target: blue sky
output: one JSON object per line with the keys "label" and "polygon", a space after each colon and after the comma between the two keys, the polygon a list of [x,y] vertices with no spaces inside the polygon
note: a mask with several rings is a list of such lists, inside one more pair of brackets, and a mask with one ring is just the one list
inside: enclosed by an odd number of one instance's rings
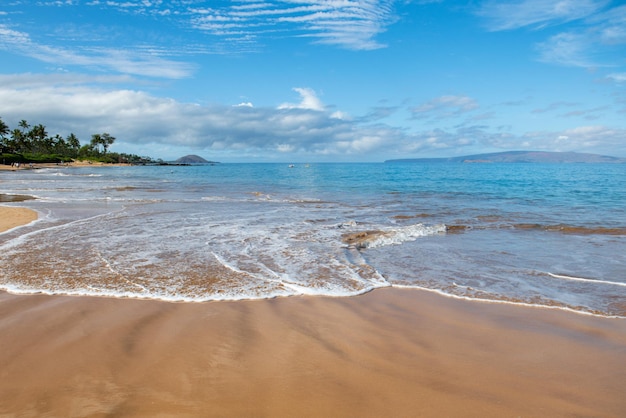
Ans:
{"label": "blue sky", "polygon": [[107,132],[117,138],[111,150],[171,160],[191,153],[222,162],[270,161],[293,162],[342,161],[380,161],[393,158],[434,157],[515,150],[577,151],[626,157],[626,5],[621,1],[593,0],[415,1],[283,0],[199,1],[195,0],[5,0],[0,7],[0,118],[14,129],[20,120],[44,124],[50,134],[75,134],[86,144],[93,134]]}

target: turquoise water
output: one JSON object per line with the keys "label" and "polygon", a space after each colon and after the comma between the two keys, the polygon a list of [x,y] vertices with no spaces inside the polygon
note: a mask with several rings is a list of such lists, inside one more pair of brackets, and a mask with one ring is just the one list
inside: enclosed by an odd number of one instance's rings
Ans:
{"label": "turquoise water", "polygon": [[34,195],[37,199],[13,204],[39,210],[39,222],[0,235],[0,288],[14,292],[35,292],[149,298],[179,301],[231,300],[308,294],[315,295],[349,296],[388,286],[425,288],[458,297],[559,307],[604,315],[626,316],[626,164],[528,164],[382,163],[376,164],[226,164],[191,166],[61,168],[0,173],[0,193]]}

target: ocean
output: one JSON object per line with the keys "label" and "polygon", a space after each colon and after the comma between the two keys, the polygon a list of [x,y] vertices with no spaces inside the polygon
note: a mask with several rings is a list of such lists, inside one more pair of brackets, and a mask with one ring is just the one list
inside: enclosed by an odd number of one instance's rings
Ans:
{"label": "ocean", "polygon": [[4,204],[32,208],[41,214],[37,222],[0,234],[0,289],[15,293],[35,293],[155,299],[180,302],[271,298],[296,295],[355,296],[381,287],[421,288],[460,298],[550,307],[597,315],[626,317],[626,164],[467,164],[459,163],[269,164],[223,164],[182,166],[72,167],[0,172],[0,194],[34,195],[35,200]]}

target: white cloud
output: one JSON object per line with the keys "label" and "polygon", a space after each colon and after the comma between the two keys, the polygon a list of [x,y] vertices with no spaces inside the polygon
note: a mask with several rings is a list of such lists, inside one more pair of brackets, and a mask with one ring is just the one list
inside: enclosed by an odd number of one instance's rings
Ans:
{"label": "white cloud", "polygon": [[300,103],[296,104],[286,103],[282,104],[277,108],[282,109],[304,109],[320,111],[324,111],[324,106],[317,96],[314,90],[307,88],[294,88],[293,90],[300,94],[301,99]]}
{"label": "white cloud", "polygon": [[[296,89],[303,99],[299,105],[277,109],[222,105],[204,106],[153,96],[141,91],[84,85],[71,81],[64,83],[56,76],[54,85],[42,83],[43,76],[31,76],[35,83],[28,88],[27,76],[14,77],[0,76],[0,115],[9,126],[16,126],[21,119],[44,124],[49,131],[63,135],[74,133],[84,142],[95,132],[108,132],[117,138],[116,146],[128,146],[135,150],[145,146],[144,154],[149,154],[154,144],[210,150],[217,152],[253,152],[275,157],[275,152],[314,155],[359,156],[390,143],[403,135],[401,131],[387,126],[367,126],[340,119],[325,110],[311,89]],[[14,85],[7,84],[11,79]]]}
{"label": "white cloud", "polygon": [[47,45],[38,43],[32,40],[29,34],[11,29],[4,25],[0,24],[0,48],[12,53],[16,53],[36,59],[43,62],[63,66],[78,66],[99,69],[111,70],[123,74],[176,79],[188,77],[192,71],[192,67],[188,64],[167,59],[152,52],[144,52],[136,50],[123,50],[116,48],[100,48],[82,49],[77,52],[66,48]]}
{"label": "white cloud", "polygon": [[497,31],[515,29],[531,26],[538,27],[580,19],[591,15],[599,11],[608,4],[609,0],[516,0],[500,1],[491,0],[483,3],[479,10],[478,15],[484,17],[490,30]]}
{"label": "white cloud", "polygon": [[565,33],[561,33],[553,36],[546,41],[538,44],[537,48],[539,52],[539,60],[545,62],[569,66],[586,67],[592,67],[596,65],[588,55],[590,48],[590,37],[581,34]]}
{"label": "white cloud", "polygon": [[604,146],[607,150],[611,149],[611,144],[618,145],[623,148],[622,144],[617,142],[617,139],[625,133],[625,129],[614,129],[603,126],[583,126],[565,130],[562,133],[563,136],[567,136],[570,144],[574,143],[577,148],[582,149],[594,148],[600,145]]}
{"label": "white cloud", "polygon": [[606,0],[516,0],[514,1],[489,1],[484,3],[478,14],[486,19],[489,29],[495,31],[517,29],[527,27],[536,29],[578,20],[575,31],[570,30],[555,34],[536,45],[540,61],[548,63],[592,69],[614,66],[624,66],[624,61],[620,59],[625,53],[623,45],[626,45],[626,6],[611,7],[612,3]]}
{"label": "white cloud", "polygon": [[349,114],[345,112],[341,111],[336,111],[331,114],[332,119],[333,118],[338,119],[347,120],[351,119]]}
{"label": "white cloud", "polygon": [[502,149],[516,149],[520,148],[538,150],[588,152],[622,157],[626,156],[626,144],[622,141],[626,133],[626,129],[615,128],[599,125],[593,126],[583,126],[557,131],[532,131],[517,135],[508,135],[501,139],[496,137],[488,138],[485,143]]}
{"label": "white cloud", "polygon": [[210,8],[202,8],[190,9],[193,14],[192,21],[194,27],[234,43],[246,42],[269,33],[275,36],[291,36],[315,38],[318,43],[330,44],[354,50],[365,50],[385,47],[374,39],[396,20],[393,11],[393,0],[357,0],[353,1],[337,0],[292,0],[276,1],[269,0],[264,2],[256,2],[241,4],[212,4]]}
{"label": "white cloud", "polygon": [[[514,134],[510,132],[498,132],[487,126],[464,126],[453,129],[419,129],[414,132],[380,123],[370,124],[367,118],[338,119],[336,109],[328,110],[319,100],[312,89],[299,88],[301,103],[288,107],[277,108],[223,105],[204,106],[151,95],[142,91],[116,88],[117,83],[126,81],[126,77],[102,77],[99,85],[87,78],[72,74],[48,76],[24,75],[0,76],[0,117],[13,129],[21,119],[45,125],[49,133],[64,135],[74,133],[85,143],[93,133],[107,132],[117,138],[114,151],[135,153],[168,159],[180,156],[180,150],[206,151],[215,159],[227,158],[244,161],[248,158],[267,160],[298,157],[310,161],[329,159],[377,161],[414,155],[457,155],[478,149],[538,149],[594,152],[626,157],[625,130],[600,125],[575,127],[559,131],[537,131]],[[449,112],[470,112],[479,105],[467,96],[444,96],[422,104],[422,110],[437,114]],[[153,155],[154,150],[166,150],[169,154]]]}

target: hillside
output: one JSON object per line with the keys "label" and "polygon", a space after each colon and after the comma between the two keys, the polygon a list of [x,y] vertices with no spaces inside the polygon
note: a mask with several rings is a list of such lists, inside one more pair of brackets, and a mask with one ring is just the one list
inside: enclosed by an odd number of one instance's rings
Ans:
{"label": "hillside", "polygon": [[524,151],[510,151],[506,152],[492,153],[470,155],[457,157],[441,158],[396,159],[384,161],[387,163],[404,163],[409,162],[413,163],[436,162],[484,163],[626,163],[626,158],[620,158],[616,157],[585,153],[564,152]]}
{"label": "hillside", "polygon": [[175,161],[175,163],[182,164],[201,164],[212,163],[211,161],[207,161],[207,160],[197,155],[187,155],[185,156],[180,158]]}

